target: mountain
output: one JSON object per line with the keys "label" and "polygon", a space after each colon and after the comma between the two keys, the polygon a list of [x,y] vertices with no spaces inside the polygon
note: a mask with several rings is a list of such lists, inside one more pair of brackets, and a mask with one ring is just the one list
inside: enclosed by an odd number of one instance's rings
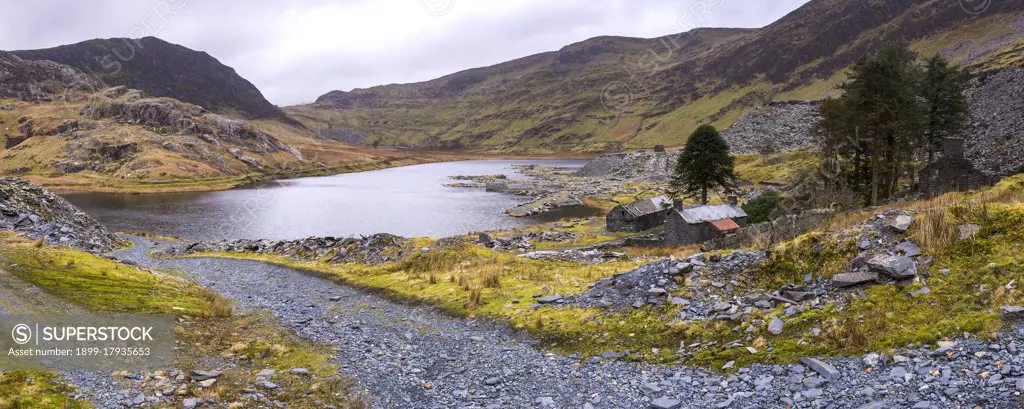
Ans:
{"label": "mountain", "polygon": [[236,73],[234,69],[225,65],[205,52],[197,51],[153,37],[137,39],[118,38],[108,39],[98,39],[46,49],[15,51],[11,53],[27,60],[47,60],[77,68],[108,86],[125,86],[158,97],[167,97],[200,106],[219,113],[255,119],[260,118],[288,119],[282,110],[268,101],[254,85]]}
{"label": "mountain", "polygon": [[[403,154],[359,148],[329,140],[315,139],[309,130],[281,119],[243,119],[233,115],[213,112],[205,107],[168,97],[154,96],[126,86],[107,87],[94,76],[74,67],[51,61],[25,59],[14,53],[0,52],[0,135],[3,141],[0,151],[0,175],[18,175],[46,185],[68,190],[151,191],[205,190],[226,188],[266,177],[328,173],[382,167],[410,160]],[[210,82],[209,89],[232,89],[242,80],[223,71],[203,74],[199,84]],[[134,78],[135,83],[154,85],[169,78],[192,78],[191,71],[176,73],[170,68],[149,78]],[[184,81],[171,89],[186,89],[197,85]]]}
{"label": "mountain", "polygon": [[539,54],[488,67],[467,70],[422,83],[390,85],[326,93],[313,104],[285,108],[289,114],[324,135],[345,135],[348,141],[433,148],[526,153],[614,151],[624,149],[682,145],[687,134],[704,122],[725,128],[745,112],[770,100],[817,100],[828,94],[844,77],[844,71],[854,60],[886,41],[901,39],[923,54],[940,53],[977,71],[1024,65],[1020,52],[1024,47],[1024,2],[985,2],[989,7],[980,13],[958,0],[813,0],[778,21],[760,29],[699,29],[655,39],[600,37],[570,45],[558,51]]}

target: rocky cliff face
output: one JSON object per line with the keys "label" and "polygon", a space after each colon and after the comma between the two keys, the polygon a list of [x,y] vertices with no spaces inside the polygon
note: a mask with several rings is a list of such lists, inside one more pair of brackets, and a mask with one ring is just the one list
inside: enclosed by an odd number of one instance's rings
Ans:
{"label": "rocky cliff face", "polygon": [[289,152],[301,159],[301,154],[295,149],[283,143],[266,133],[251,126],[245,121],[232,119],[211,113],[200,107],[166,98],[147,98],[138,100],[108,100],[87,105],[82,109],[82,115],[91,119],[113,119],[124,123],[141,124],[158,131],[201,136],[216,145],[226,144],[241,147],[257,153]]}
{"label": "rocky cliff face", "polygon": [[0,98],[9,98],[27,101],[45,101],[52,100],[68,92],[72,92],[81,89],[89,89],[99,86],[97,81],[74,68],[50,61],[38,61],[26,60],[14,54],[0,51]]}
{"label": "rocky cliff face", "polygon": [[1024,171],[1024,98],[1024,69],[1008,69],[982,75],[971,80],[968,95],[973,117],[973,123],[970,133],[966,138],[966,156],[980,169],[992,175],[1004,176]]}
{"label": "rocky cliff face", "polygon": [[746,113],[722,133],[723,138],[727,141],[733,154],[770,154],[811,148],[816,145],[812,132],[815,126],[820,121],[819,102],[783,101],[781,102],[772,102]]}
{"label": "rocky cliff face", "polygon": [[67,246],[91,252],[105,252],[114,250],[122,245],[120,239],[100,223],[65,200],[46,189],[21,179],[13,178],[2,178],[0,182],[0,229],[10,229],[34,239],[41,238],[48,244]]}
{"label": "rocky cliff face", "polygon": [[258,89],[251,83],[237,74],[234,69],[221,63],[210,55],[152,37],[139,39],[116,38],[92,40],[48,49],[17,51],[12,53],[27,60],[49,60],[79,69],[98,81],[108,85],[121,85],[144,91],[148,95],[171,98],[201,106],[216,112],[241,115],[246,117],[288,119],[283,111],[265,99]]}

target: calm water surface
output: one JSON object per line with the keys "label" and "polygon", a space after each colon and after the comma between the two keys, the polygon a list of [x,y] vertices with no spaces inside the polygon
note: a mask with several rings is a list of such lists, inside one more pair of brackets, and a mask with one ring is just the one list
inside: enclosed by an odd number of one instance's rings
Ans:
{"label": "calm water surface", "polygon": [[171,235],[194,240],[251,238],[294,239],[312,236],[350,236],[386,232],[409,237],[424,236],[441,237],[481,230],[520,227],[566,216],[584,215],[578,209],[539,218],[516,219],[506,216],[504,210],[524,202],[527,198],[473,189],[445,188],[453,175],[482,175],[503,173],[520,178],[509,167],[514,164],[534,164],[578,168],[587,162],[578,160],[531,160],[527,161],[469,161],[429,164],[333,176],[276,181],[258,186],[218,192],[133,195],[93,193],[64,195],[67,199],[113,229],[124,231],[140,231]]}

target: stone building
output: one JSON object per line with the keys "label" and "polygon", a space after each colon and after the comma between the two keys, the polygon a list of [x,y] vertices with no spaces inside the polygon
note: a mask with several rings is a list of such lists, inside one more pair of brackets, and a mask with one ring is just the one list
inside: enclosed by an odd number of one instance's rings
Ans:
{"label": "stone building", "polygon": [[922,168],[919,175],[921,191],[928,197],[935,197],[949,192],[973,190],[993,184],[993,178],[975,168],[971,161],[967,160],[964,155],[964,143],[962,138],[946,138],[944,142],[942,157]]}
{"label": "stone building", "polygon": [[681,201],[676,201],[665,222],[665,244],[675,246],[699,243],[716,238],[739,229],[747,225],[747,214],[739,205],[735,197],[730,197],[728,204],[699,206],[690,208],[683,208]]}
{"label": "stone building", "polygon": [[661,196],[617,206],[606,216],[607,230],[611,232],[638,232],[648,230],[664,224],[666,216],[671,209],[671,202],[667,197]]}

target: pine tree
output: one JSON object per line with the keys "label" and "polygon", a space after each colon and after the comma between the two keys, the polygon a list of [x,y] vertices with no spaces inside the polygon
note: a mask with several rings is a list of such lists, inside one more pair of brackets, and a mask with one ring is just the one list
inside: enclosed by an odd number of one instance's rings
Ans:
{"label": "pine tree", "polygon": [[901,178],[908,170],[920,140],[919,131],[923,121],[919,92],[922,74],[915,63],[916,56],[905,43],[892,43],[884,46],[876,54],[859,59],[850,70],[850,80],[842,86],[843,95],[836,100],[827,101],[823,106],[822,132],[826,138],[825,151],[838,156],[851,185],[863,193],[869,204],[874,205],[895,195]]}
{"label": "pine tree", "polygon": [[970,108],[965,95],[961,79],[964,74],[958,67],[950,65],[948,61],[942,57],[937,55],[928,61],[921,87],[921,96],[924,102],[925,118],[923,142],[927,148],[928,162],[934,161],[935,153],[940,149],[945,138],[961,136],[967,129],[970,121]]}
{"label": "pine tree", "polygon": [[684,149],[679,156],[671,185],[675,189],[691,197],[699,197],[702,204],[708,204],[708,191],[717,188],[732,192],[735,188],[734,160],[729,154],[729,146],[716,129],[710,125],[702,125],[696,129],[690,137]]}

